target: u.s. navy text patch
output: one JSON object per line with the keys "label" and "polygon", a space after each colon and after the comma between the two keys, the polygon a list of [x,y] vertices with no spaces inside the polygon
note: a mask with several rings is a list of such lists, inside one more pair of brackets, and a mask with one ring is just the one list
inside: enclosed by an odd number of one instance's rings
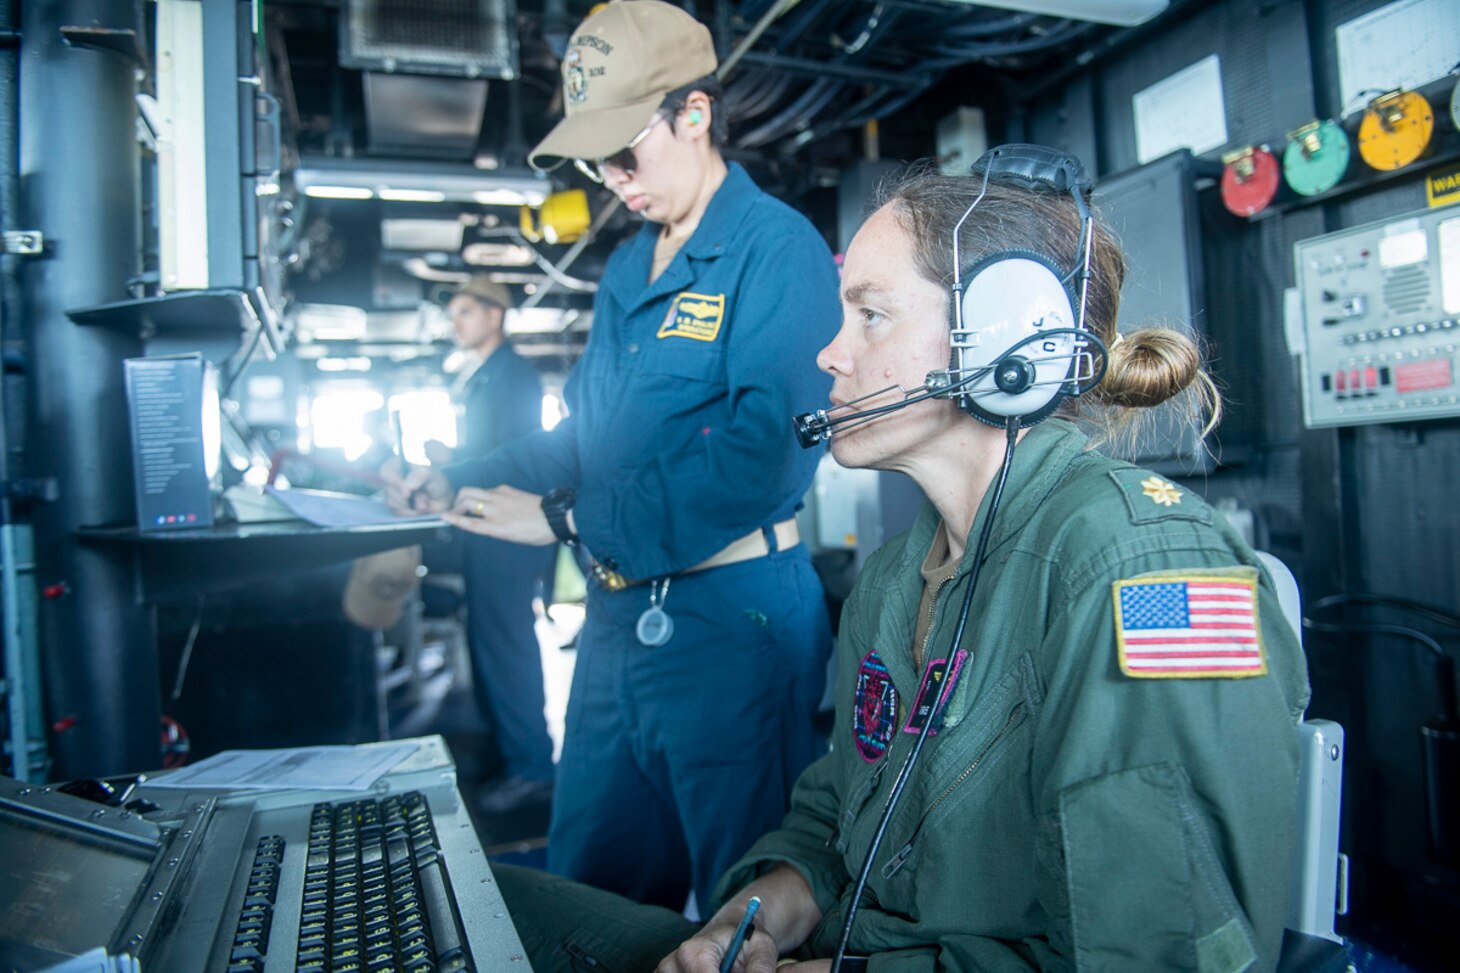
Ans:
{"label": "u.s. navy text patch", "polygon": [[659,339],[679,337],[708,342],[716,340],[723,322],[725,309],[725,294],[707,295],[681,291],[674,299],[663,323],[657,333]]}
{"label": "u.s. navy text patch", "polygon": [[858,753],[865,762],[873,763],[881,759],[892,739],[898,704],[898,694],[885,666],[874,649],[864,657],[858,670],[853,705],[853,730],[854,742]]}
{"label": "u.s. navy text patch", "polygon": [[1116,640],[1121,671],[1135,678],[1237,678],[1263,675],[1268,672],[1256,614],[1256,581],[1242,578],[1194,575],[1163,577],[1159,580],[1131,579],[1113,583]]}
{"label": "u.s. navy text patch", "polygon": [[[903,733],[920,734],[926,724],[934,702],[942,692],[943,681],[948,669],[947,659],[932,659],[925,669],[923,678],[903,729]],[[968,653],[961,649],[955,656],[952,678],[956,680]],[[944,698],[938,711],[940,717],[950,702],[950,698]],[[929,735],[936,736],[939,731],[937,720]]]}

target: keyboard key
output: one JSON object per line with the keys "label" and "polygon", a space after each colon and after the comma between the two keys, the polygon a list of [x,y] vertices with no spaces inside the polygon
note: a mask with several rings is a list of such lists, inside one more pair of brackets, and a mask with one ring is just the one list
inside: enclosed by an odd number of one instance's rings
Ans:
{"label": "keyboard key", "polygon": [[231,952],[230,957],[230,962],[237,962],[243,960],[257,960],[262,958],[262,954],[256,942],[253,943],[235,944]]}

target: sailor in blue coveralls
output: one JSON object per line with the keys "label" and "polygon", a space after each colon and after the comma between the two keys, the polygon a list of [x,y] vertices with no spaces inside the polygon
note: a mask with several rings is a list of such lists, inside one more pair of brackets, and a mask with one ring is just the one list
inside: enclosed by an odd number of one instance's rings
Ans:
{"label": "sailor in blue coveralls", "polygon": [[[477,808],[488,813],[506,813],[535,802],[545,809],[553,783],[552,743],[545,719],[544,681],[533,606],[539,580],[552,568],[554,549],[505,542],[493,537],[465,535],[467,635],[476,701],[503,761],[504,769],[477,798]],[[458,344],[484,359],[463,386],[461,436],[451,456],[456,462],[482,458],[506,443],[542,428],[542,386],[535,366],[517,354],[503,333],[506,311],[514,305],[509,288],[483,274],[474,274],[447,305]]]}
{"label": "sailor in blue coveralls", "polygon": [[725,123],[714,114],[716,60],[708,31],[682,10],[657,0],[625,0],[607,5],[574,31],[563,65],[566,117],[532,153],[531,161],[572,158],[649,222],[611,257],[597,295],[591,339],[564,392],[571,415],[554,430],[529,434],[480,461],[439,473],[417,470],[391,490],[395,503],[446,511],[446,520],[466,530],[530,544],[581,539],[596,563],[567,715],[548,849],[550,870],[644,901],[681,909],[691,888],[704,904],[717,877],[760,835],[778,826],[798,774],[823,748],[811,721],[822,691],[830,639],[822,589],[796,531],[794,513],[810,484],[818,456],[799,450],[785,418],[806,402],[826,398],[829,386],[814,357],[838,330],[837,273],[827,246],[804,218],[758,189],[743,169],[720,158]]}

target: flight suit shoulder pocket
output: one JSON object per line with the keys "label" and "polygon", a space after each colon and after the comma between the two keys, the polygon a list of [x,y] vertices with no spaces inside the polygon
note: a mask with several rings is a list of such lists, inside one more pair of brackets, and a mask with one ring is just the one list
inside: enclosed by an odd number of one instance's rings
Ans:
{"label": "flight suit shoulder pocket", "polygon": [[1255,935],[1238,902],[1214,848],[1187,775],[1176,764],[1158,763],[1114,772],[1067,787],[1059,796],[1058,825],[1062,837],[1064,893],[1052,898],[1068,901],[1070,946],[1080,968],[1114,968],[1131,959],[1130,943],[1143,944],[1137,963],[1145,968],[1194,969],[1204,973],[1240,973],[1253,967],[1258,959]]}

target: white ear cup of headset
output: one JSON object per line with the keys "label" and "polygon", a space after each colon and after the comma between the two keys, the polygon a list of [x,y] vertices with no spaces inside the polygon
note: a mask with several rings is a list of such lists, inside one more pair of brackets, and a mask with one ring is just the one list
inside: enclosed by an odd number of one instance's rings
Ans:
{"label": "white ear cup of headset", "polygon": [[1047,258],[1031,251],[1013,251],[990,255],[973,268],[963,290],[963,328],[952,335],[954,372],[959,379],[984,368],[989,370],[969,386],[965,406],[976,417],[1000,426],[1006,416],[1021,416],[1027,426],[1047,416],[1059,404],[1074,369],[1077,352],[1075,335],[1065,333],[1036,338],[1044,330],[1076,327],[1072,296]]}

